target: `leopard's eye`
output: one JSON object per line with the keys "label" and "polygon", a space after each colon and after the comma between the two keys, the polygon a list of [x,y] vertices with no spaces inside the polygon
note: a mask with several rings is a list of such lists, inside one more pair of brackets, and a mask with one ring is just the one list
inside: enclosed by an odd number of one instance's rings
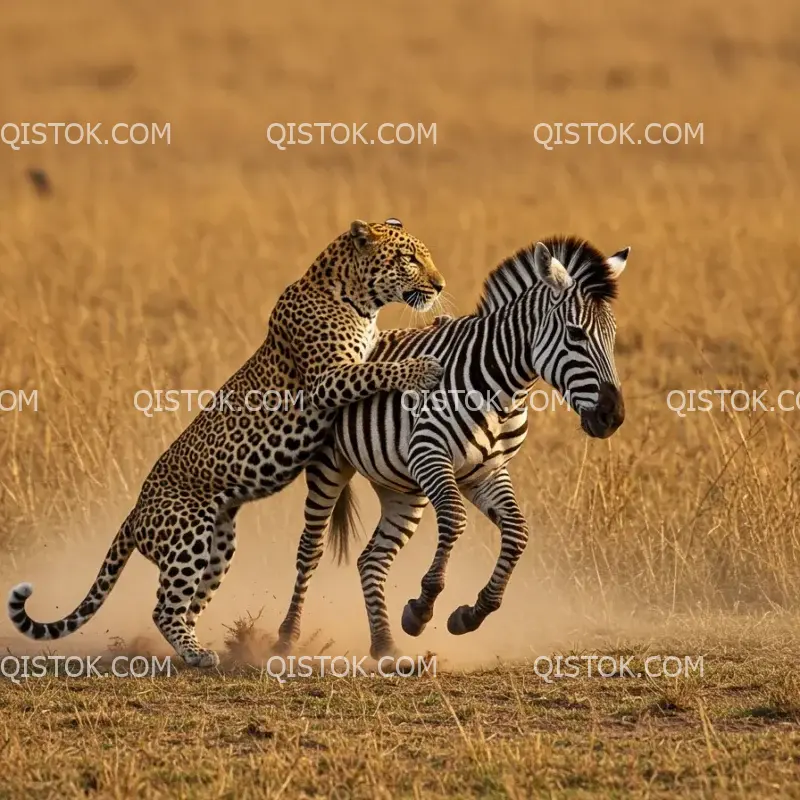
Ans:
{"label": "leopard's eye", "polygon": [[405,253],[401,251],[397,251],[397,262],[399,266],[407,268],[409,267],[419,265],[414,254]]}

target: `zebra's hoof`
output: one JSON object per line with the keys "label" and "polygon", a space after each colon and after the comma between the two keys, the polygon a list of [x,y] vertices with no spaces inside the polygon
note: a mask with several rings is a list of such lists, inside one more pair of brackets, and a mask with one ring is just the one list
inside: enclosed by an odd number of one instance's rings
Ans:
{"label": "zebra's hoof", "polygon": [[293,647],[293,642],[280,639],[275,642],[271,649],[271,655],[281,657],[287,657],[292,653]]}
{"label": "zebra's hoof", "polygon": [[381,640],[371,645],[370,650],[370,657],[377,662],[383,661],[383,663],[388,663],[402,656],[402,654],[395,645],[393,641]]}
{"label": "zebra's hoof", "polygon": [[472,606],[464,605],[456,609],[448,618],[447,627],[449,633],[453,635],[462,635],[474,631],[479,627],[480,623],[475,617]]}
{"label": "zebra's hoof", "polygon": [[403,631],[407,634],[415,637],[420,635],[426,627],[427,621],[423,620],[416,612],[412,606],[415,601],[411,600],[405,606],[403,612],[401,622]]}
{"label": "zebra's hoof", "polygon": [[211,650],[203,650],[189,654],[184,657],[184,661],[188,666],[204,668],[217,667],[220,662],[218,654]]}

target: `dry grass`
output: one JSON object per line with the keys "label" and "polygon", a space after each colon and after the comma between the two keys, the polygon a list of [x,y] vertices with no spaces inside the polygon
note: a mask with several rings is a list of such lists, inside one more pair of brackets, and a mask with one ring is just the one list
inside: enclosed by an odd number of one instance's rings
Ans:
{"label": "dry grass", "polygon": [[[229,669],[220,675],[188,671],[155,680],[41,680],[19,687],[0,684],[4,714],[0,722],[5,789],[7,796],[210,797],[422,797],[643,796],[749,797],[780,793],[790,797],[797,770],[800,712],[798,686],[778,701],[771,685],[793,667],[796,653],[775,632],[752,640],[749,651],[717,634],[705,658],[704,675],[696,680],[576,679],[545,683],[535,676],[530,662],[465,673],[455,671],[414,679],[347,679],[315,678],[279,683],[254,670]],[[606,652],[643,659],[649,650],[623,648]],[[667,646],[683,647],[683,637]]]}
{"label": "dry grass", "polygon": [[[38,392],[39,412],[0,413],[0,578],[43,580],[32,611],[52,618],[82,596],[114,531],[155,458],[193,415],[187,411],[146,418],[132,407],[138,389],[215,388],[253,351],[276,296],[352,218],[397,216],[429,244],[459,310],[471,309],[487,270],[516,247],[559,230],[583,234],[607,251],[633,246],[618,305],[618,358],[629,413],[624,427],[608,442],[587,442],[566,410],[536,414],[530,440],[512,470],[536,535],[513,581],[504,608],[466,643],[431,629],[420,641],[457,667],[502,658],[494,670],[408,682],[298,681],[286,688],[236,669],[220,677],[189,674],[156,683],[38,681],[21,688],[0,684],[0,796],[69,794],[221,796],[380,795],[674,794],[791,793],[784,782],[796,768],[798,690],[789,656],[800,594],[797,474],[799,412],[672,414],[665,404],[669,390],[725,387],[777,393],[798,387],[798,144],[799,14],[796,4],[675,0],[667,11],[642,3],[411,2],[390,11],[361,1],[334,8],[299,2],[276,9],[251,0],[164,3],[76,2],[10,5],[0,28],[0,90],[4,121],[170,122],[173,143],[138,147],[43,146],[0,150],[0,388]],[[271,634],[288,599],[303,488],[299,486],[241,515],[239,560],[208,614],[207,639],[251,612]],[[695,686],[582,680],[545,688],[514,657],[596,644],[614,649],[623,637],[636,649],[670,641],[680,654],[716,651],[710,672]],[[273,121],[436,122],[438,142],[406,147],[310,145],[279,152],[263,139]],[[540,121],[703,122],[704,145],[538,147],[531,130]],[[350,651],[366,646],[366,625],[353,572],[323,571],[310,596],[308,629]],[[133,565],[88,633],[95,648],[115,635],[147,635],[156,582],[146,566]],[[473,596],[490,570],[497,537],[476,518],[455,558],[437,619]],[[431,555],[430,519],[396,565],[389,599],[398,614]],[[42,198],[25,175],[29,168],[45,169],[54,191]],[[738,619],[734,642],[721,647],[719,628]],[[382,325],[415,323],[399,310],[390,310]]]}

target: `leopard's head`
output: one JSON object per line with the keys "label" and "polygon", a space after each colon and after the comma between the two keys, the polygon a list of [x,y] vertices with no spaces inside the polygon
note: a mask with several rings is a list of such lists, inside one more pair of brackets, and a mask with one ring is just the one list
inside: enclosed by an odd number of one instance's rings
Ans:
{"label": "leopard's head", "polygon": [[435,266],[429,251],[425,244],[405,230],[399,220],[391,218],[381,223],[368,223],[357,219],[351,224],[349,234],[353,247],[359,282],[374,306],[379,307],[392,302],[403,302],[417,311],[427,311],[433,306],[445,286],[445,279]]}

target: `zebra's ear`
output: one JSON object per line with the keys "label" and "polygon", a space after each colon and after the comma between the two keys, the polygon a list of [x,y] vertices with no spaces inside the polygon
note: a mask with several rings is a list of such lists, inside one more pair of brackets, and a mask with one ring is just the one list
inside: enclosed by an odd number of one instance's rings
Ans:
{"label": "zebra's ear", "polygon": [[618,278],[621,274],[624,271],[631,248],[627,247],[615,253],[606,260],[606,264],[611,272],[611,277],[614,279]]}
{"label": "zebra's ear", "polygon": [[552,256],[547,247],[541,242],[537,242],[534,252],[534,267],[538,278],[556,292],[561,292],[572,285],[573,280],[565,267],[556,258]]}

